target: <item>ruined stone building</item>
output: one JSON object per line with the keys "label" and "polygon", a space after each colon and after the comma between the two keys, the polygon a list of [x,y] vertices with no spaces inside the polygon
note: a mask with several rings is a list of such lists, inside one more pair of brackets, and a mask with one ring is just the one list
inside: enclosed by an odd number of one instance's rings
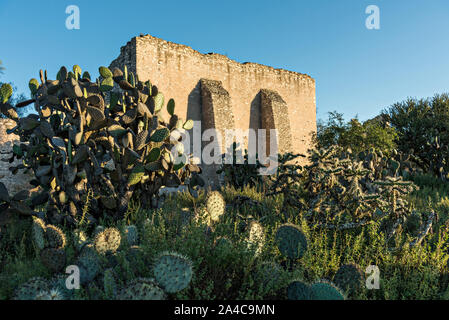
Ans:
{"label": "ruined stone building", "polygon": [[[171,97],[176,101],[176,114],[182,118],[201,121],[201,130],[212,128],[222,131],[226,129],[278,129],[278,151],[282,153],[288,151],[305,154],[309,146],[312,132],[316,132],[315,80],[307,75],[253,63],[239,63],[219,54],[202,54],[187,46],[173,43],[147,35],[133,38],[121,48],[119,57],[111,63],[110,68],[118,67],[122,69],[126,65],[129,71],[134,72],[141,81],[151,80],[164,95],[167,102]],[[204,173],[212,180],[217,166],[203,166]]]}

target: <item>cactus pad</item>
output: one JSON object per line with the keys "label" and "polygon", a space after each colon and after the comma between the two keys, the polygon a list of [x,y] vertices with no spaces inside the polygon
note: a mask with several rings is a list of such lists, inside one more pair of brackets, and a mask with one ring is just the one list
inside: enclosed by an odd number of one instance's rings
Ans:
{"label": "cactus pad", "polygon": [[309,285],[299,280],[296,280],[289,283],[287,290],[287,295],[289,300],[311,300],[312,298],[312,291]]}
{"label": "cactus pad", "polygon": [[220,192],[216,191],[213,191],[208,194],[208,196],[206,200],[206,208],[210,218],[211,222],[218,222],[221,216],[225,213],[226,203],[223,197]]}
{"label": "cactus pad", "polygon": [[40,250],[44,249],[45,245],[45,224],[43,220],[39,218],[35,217],[33,217],[32,230],[32,236],[33,242],[38,249]]}
{"label": "cactus pad", "polygon": [[119,230],[115,228],[107,228],[96,236],[94,241],[95,247],[98,253],[102,254],[111,253],[115,253],[119,247],[121,242],[121,238]]}
{"label": "cactus pad", "polygon": [[311,288],[312,292],[312,299],[315,300],[345,300],[345,298],[342,292],[333,284],[327,281],[323,280],[322,280],[312,284]]}
{"label": "cactus pad", "polygon": [[66,238],[64,232],[59,228],[53,225],[47,225],[45,229],[45,235],[46,243],[47,247],[56,249],[63,248],[65,247],[66,243]]}
{"label": "cactus pad", "polygon": [[171,252],[166,252],[161,254],[155,263],[153,268],[155,279],[166,292],[173,293],[183,290],[189,285],[193,274],[192,265],[191,261],[187,258],[177,253]]}
{"label": "cactus pad", "polygon": [[307,250],[307,240],[305,236],[301,230],[296,225],[290,224],[284,224],[279,227],[276,232],[275,239],[279,250],[282,254],[290,259],[296,259],[300,258],[304,255]]}

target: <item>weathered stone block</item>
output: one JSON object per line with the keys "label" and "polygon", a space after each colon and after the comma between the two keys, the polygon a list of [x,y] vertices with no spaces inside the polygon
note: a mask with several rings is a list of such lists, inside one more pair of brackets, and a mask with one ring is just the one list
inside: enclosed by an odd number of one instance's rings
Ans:
{"label": "weathered stone block", "polygon": [[288,107],[286,103],[276,91],[265,89],[261,89],[261,127],[267,130],[267,150],[269,153],[270,147],[270,142],[271,136],[270,129],[277,129],[278,133],[277,138],[278,153],[292,152],[292,139]]}

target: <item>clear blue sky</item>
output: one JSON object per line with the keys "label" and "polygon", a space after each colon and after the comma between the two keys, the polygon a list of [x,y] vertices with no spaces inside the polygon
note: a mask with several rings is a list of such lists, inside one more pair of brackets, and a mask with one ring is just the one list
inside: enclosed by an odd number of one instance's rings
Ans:
{"label": "clear blue sky", "polygon": [[[45,68],[53,78],[60,66],[78,64],[94,76],[98,75],[98,65],[108,65],[119,53],[119,48],[134,36],[144,33],[189,46],[203,53],[212,52],[222,53],[240,62],[249,61],[309,74],[316,79],[318,117],[323,119],[328,111],[337,110],[348,118],[357,115],[363,120],[375,116],[380,110],[407,97],[425,97],[449,91],[449,1],[445,0],[301,0],[282,1],[248,0],[205,1],[201,0],[181,1],[88,1],[75,0],[34,1],[0,0],[0,58],[7,70],[0,80],[13,82],[20,91],[28,93],[27,80],[38,75],[39,68]],[[365,8],[372,3],[380,8],[380,30],[368,30],[365,26]],[[66,30],[66,7],[73,4],[80,8],[81,30]]]}

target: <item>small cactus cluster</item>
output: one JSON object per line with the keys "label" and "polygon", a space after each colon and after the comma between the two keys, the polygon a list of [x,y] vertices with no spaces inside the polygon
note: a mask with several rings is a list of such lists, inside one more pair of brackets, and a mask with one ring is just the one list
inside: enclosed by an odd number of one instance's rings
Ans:
{"label": "small cactus cluster", "polygon": [[317,281],[310,285],[300,280],[295,280],[289,283],[287,290],[287,295],[289,300],[344,300],[346,299],[344,295],[340,289],[332,283],[328,281],[324,280]]}
{"label": "small cactus cluster", "polygon": [[305,235],[298,226],[291,224],[285,224],[278,227],[275,236],[275,240],[278,248],[282,255],[287,257],[288,259],[293,260],[299,259],[304,256],[307,250],[307,239]]}

